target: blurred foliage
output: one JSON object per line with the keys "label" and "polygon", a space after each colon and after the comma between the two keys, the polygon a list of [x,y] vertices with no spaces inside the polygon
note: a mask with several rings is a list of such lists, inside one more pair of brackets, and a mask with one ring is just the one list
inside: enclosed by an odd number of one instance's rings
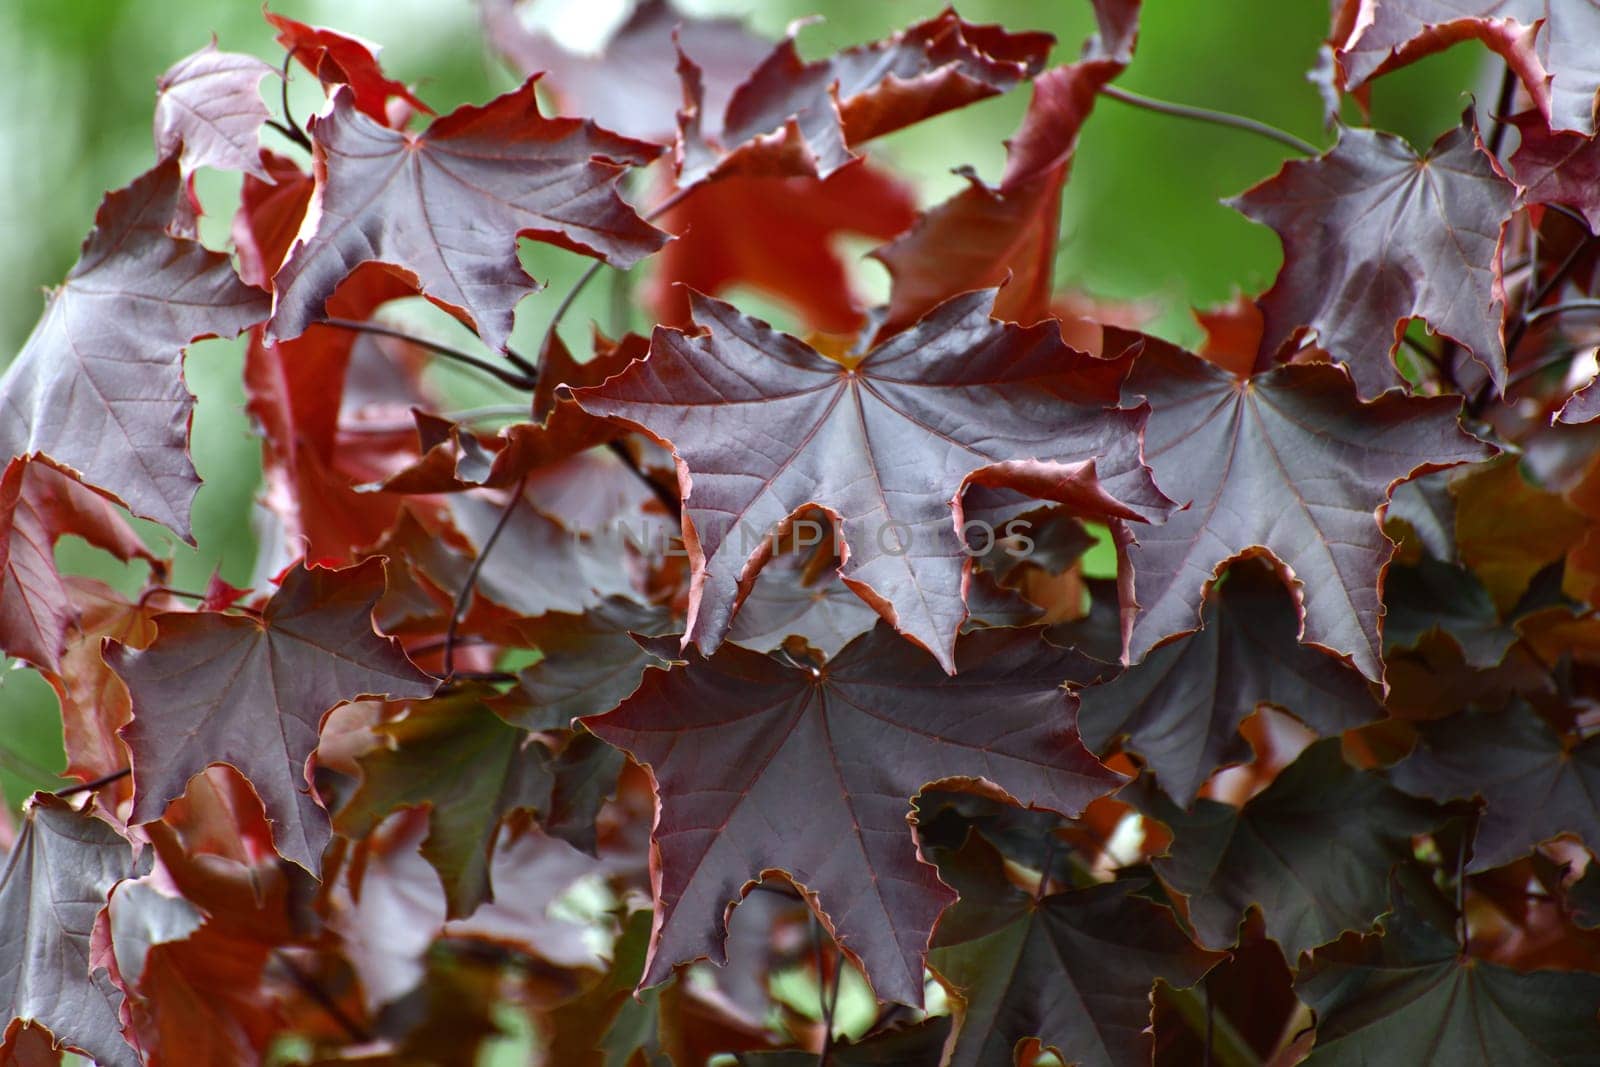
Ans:
{"label": "blurred foliage", "polygon": [[[229,0],[6,0],[0,12],[0,172],[8,194],[0,200],[0,366],[19,350],[41,307],[40,291],[65,275],[105,190],[121,186],[152,163],[150,128],[155,79],[168,65],[217,36],[221,47],[278,60],[280,54],[255,4]],[[1103,99],[1084,131],[1066,197],[1059,283],[1096,295],[1156,301],[1165,309],[1153,328],[1180,341],[1195,336],[1186,309],[1268,287],[1280,261],[1276,239],[1218,202],[1273,173],[1287,154],[1281,146],[1244,133],[1172,119]],[[1147,0],[1138,55],[1119,85],[1152,96],[1246,114],[1327,145],[1319,94],[1306,78],[1326,30],[1326,4],[1318,0]],[[258,450],[241,410],[241,343],[213,341],[194,346],[186,366],[189,385],[199,398],[192,449],[205,484],[196,503],[196,550],[145,524],[149,537],[177,555],[175,585],[197,588],[216,566],[236,584],[252,578],[255,557],[249,517],[260,474]],[[381,42],[386,67],[441,111],[509,89],[516,81],[483,47],[471,0],[277,0],[274,10]],[[885,140],[874,153],[898,166],[930,204],[961,187],[951,168],[967,164],[994,181],[1028,95],[1023,91],[960,111]],[[1453,49],[1385,80],[1376,94],[1373,122],[1424,146],[1457,118],[1471,87],[1480,101],[1493,101],[1495,77],[1477,45]],[[801,15],[824,16],[801,32],[802,50],[812,56],[882,35],[943,8],[942,0],[679,0],[689,12],[740,14],[773,37]],[[0,786],[14,805],[32,788],[53,784],[34,770],[62,765],[54,695],[32,671],[0,673]],[[1083,1],[972,0],[957,5],[965,18],[1054,31],[1060,39],[1056,61],[1071,61],[1093,22]],[[574,37],[596,39],[625,11],[623,0],[539,0],[534,11]],[[225,243],[236,176],[202,176],[200,194],[214,213],[202,234],[215,246]],[[540,248],[524,260],[559,295],[583,267],[576,257]],[[555,301],[538,295],[524,305],[516,338],[531,350]],[[61,551],[69,568],[114,579],[120,570],[91,550],[68,542]],[[607,320],[608,286],[596,285],[568,321],[578,331],[588,315]],[[292,80],[291,105],[302,118],[317,106],[318,90],[302,72]],[[490,403],[495,396],[441,375],[441,384],[461,403]],[[441,314],[421,308],[425,330],[443,337],[453,328]],[[876,264],[864,263],[861,277],[879,294],[886,283]]]}

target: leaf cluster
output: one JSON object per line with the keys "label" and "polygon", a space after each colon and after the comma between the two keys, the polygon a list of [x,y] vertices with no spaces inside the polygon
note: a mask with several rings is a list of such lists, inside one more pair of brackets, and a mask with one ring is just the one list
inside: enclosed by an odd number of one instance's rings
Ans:
{"label": "leaf cluster", "polygon": [[[1600,442],[1597,435],[1600,11],[1588,0],[1335,2],[1320,80],[1331,110],[1325,151],[1253,120],[1142,98],[1116,84],[1137,54],[1139,0],[1091,0],[1098,32],[1064,63],[1050,35],[939,14],[885,38],[808,60],[796,44],[643,0],[598,55],[577,55],[527,26],[514,0],[482,0],[485,38],[526,80],[497,99],[437,115],[360,40],[271,13],[283,65],[206,45],[158,79],[152,167],[106,197],[79,257],[0,383],[0,651],[43,676],[59,696],[71,786],[37,794],[0,834],[0,1063],[57,1064],[68,1049],[105,1064],[473,1064],[500,1052],[553,1064],[1590,1064],[1600,1057]],[[1056,284],[1061,206],[1080,132],[1107,99],[1278,141],[1297,157],[1229,203],[1280,237],[1284,265],[1267,291],[1197,313],[1197,351],[1138,328],[1143,313]],[[249,586],[179,590],[133,518],[189,539],[195,490],[184,350],[200,338],[244,336],[247,409],[262,440],[261,557]],[[877,138],[1010,91],[1032,93],[1001,175],[925,205],[875,151]],[[1374,80],[1468,37],[1485,43],[1506,72],[1498,100],[1421,151],[1363,122]],[[242,175],[226,249],[200,240],[199,169]],[[141,572],[132,592],[62,570],[55,548],[73,535]],[[581,289],[609,269],[622,313],[578,339],[561,322]],[[557,298],[522,264],[528,244],[589,259],[577,285]],[[888,291],[870,297],[835,248],[841,235],[875,243]],[[326,95],[304,123],[276,92],[297,65]],[[513,347],[518,307],[528,298],[553,308],[538,348]],[[482,379],[500,403],[461,411],[441,366]],[[752,289],[792,314],[784,330],[725,300]]]}

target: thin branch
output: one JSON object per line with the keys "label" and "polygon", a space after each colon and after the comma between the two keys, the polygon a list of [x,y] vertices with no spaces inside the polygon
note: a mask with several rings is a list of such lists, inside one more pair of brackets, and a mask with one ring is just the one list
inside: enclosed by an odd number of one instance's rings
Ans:
{"label": "thin branch", "polygon": [[1275,141],[1300,153],[1312,156],[1320,155],[1323,150],[1293,134],[1257,120],[1225,112],[1168,102],[1133,93],[1115,86],[1108,85],[1100,88],[1100,94],[1132,106],[1171,116],[1195,120],[1246,131]]}
{"label": "thin branch", "polygon": [[[447,345],[429,340],[403,331],[375,323],[339,318],[319,320],[321,325],[405,341],[436,354],[475,368],[490,375],[508,386],[530,392],[536,388],[536,377],[511,372],[478,357]],[[515,357],[520,363],[525,364],[521,357]]]}
{"label": "thin branch", "polygon": [[1051,877],[1052,867],[1057,845],[1057,840],[1054,832],[1047,834],[1045,858],[1041,866],[1039,880],[1034,895],[1035,903],[1041,900],[1047,895]]}
{"label": "thin branch", "polygon": [[281,105],[283,116],[283,124],[271,119],[268,124],[308,152],[313,151],[313,146],[308,136],[295,119],[290,109],[288,96],[289,68],[298,49],[291,49],[286,52],[280,75],[281,95]]}
{"label": "thin branch", "polygon": [[1469,933],[1465,909],[1465,890],[1464,867],[1467,836],[1464,826],[1458,846],[1458,855],[1456,869],[1455,902],[1458,915],[1458,928],[1459,956],[1464,959],[1467,954]]}
{"label": "thin branch", "polygon": [[473,562],[454,603],[446,633],[443,654],[443,673],[446,680],[455,678],[454,658],[459,626],[465,615],[476,585],[487,559],[507,526],[512,515],[522,500],[528,475],[524,475],[513,489],[512,494],[488,537]]}
{"label": "thin branch", "polygon": [[[581,293],[606,264],[605,260],[597,259],[579,277],[556,308],[542,338],[539,350],[541,360],[555,338],[560,324]],[[643,217],[646,222],[652,222],[679,204],[699,186],[691,185],[677,191]]]}
{"label": "thin branch", "polygon": [[831,1056],[834,1039],[834,1013],[836,1008],[842,970],[843,958],[842,953],[837,954],[831,987],[827,977],[825,948],[821,922],[814,913],[811,918],[814,960],[818,984],[819,1008],[824,1029],[823,1044],[818,1057],[818,1067],[826,1067]]}
{"label": "thin branch", "polygon": [[1496,105],[1492,116],[1492,124],[1485,145],[1489,154],[1498,159],[1507,127],[1506,117],[1511,113],[1516,85],[1516,77],[1508,64],[1503,69]]}
{"label": "thin branch", "polygon": [[1209,992],[1208,976],[1202,978],[1200,985],[1204,1001],[1205,1015],[1205,1023],[1202,1067],[1211,1067],[1214,1041],[1215,1019],[1214,1001]]}
{"label": "thin branch", "polygon": [[1575,299],[1570,301],[1536,308],[1526,316],[1524,321],[1530,324],[1557,315],[1575,311],[1600,311],[1600,299]]}
{"label": "thin branch", "polygon": [[664,487],[648,474],[628,450],[622,440],[614,439],[607,443],[607,448],[615,455],[648,487],[659,502],[681,523],[682,513],[682,503],[679,497]]}
{"label": "thin branch", "polygon": [[1514,326],[1506,342],[1507,357],[1514,355],[1531,324],[1532,317],[1547,298],[1557,291],[1576,268],[1583,255],[1593,247],[1596,238],[1591,236],[1575,245],[1548,279],[1539,286],[1528,301],[1527,309]]}
{"label": "thin branch", "polygon": [[65,797],[87,792],[92,792],[128,777],[131,773],[131,768],[124,768],[80,784],[57,790],[54,794],[59,797]]}

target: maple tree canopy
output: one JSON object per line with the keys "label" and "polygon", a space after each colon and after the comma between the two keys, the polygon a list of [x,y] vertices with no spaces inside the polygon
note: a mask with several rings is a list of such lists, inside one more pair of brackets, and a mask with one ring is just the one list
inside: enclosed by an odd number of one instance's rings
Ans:
{"label": "maple tree canopy", "polygon": [[[528,0],[480,0],[485,45],[511,67],[510,90],[439,111],[384,67],[377,44],[266,11],[279,54],[233,53],[214,38],[157,77],[149,167],[104,198],[79,256],[0,375],[0,651],[56,695],[66,762],[57,782],[0,735],[0,769],[33,773],[38,792],[0,818],[0,1065],[342,1064],[1015,1066],[1600,1063],[1600,285],[1600,5],[1593,0],[1337,0],[1315,76],[1332,120],[1314,144],[1253,118],[1140,96],[1140,0],[1085,0],[1082,41],[1029,28],[1036,4],[1000,4],[1007,26],[937,10],[875,40],[822,43],[804,20],[773,41],[741,20],[637,0],[598,47],[579,51],[532,19]],[[1218,156],[1249,136],[1282,158],[1217,207],[1282,252],[1275,274],[1218,308],[1188,309],[1160,291],[1111,297],[1061,270],[1086,157],[1120,150],[1095,124],[1120,105],[1202,132]],[[262,447],[254,564],[183,589],[171,548],[197,538],[186,349],[203,338],[238,338],[245,412]],[[1417,145],[1371,121],[1387,75],[1466,39],[1482,42],[1501,91]],[[889,135],[1007,96],[1016,128],[986,129],[997,174],[950,153],[954,192],[935,197]],[[197,174],[235,171],[231,203]],[[322,101],[300,114],[286,81]]]}

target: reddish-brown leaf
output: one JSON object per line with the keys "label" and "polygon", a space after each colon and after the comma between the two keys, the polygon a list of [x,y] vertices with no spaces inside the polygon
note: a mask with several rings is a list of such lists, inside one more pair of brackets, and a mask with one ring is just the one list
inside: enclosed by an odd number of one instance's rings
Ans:
{"label": "reddish-brown leaf", "polygon": [[312,196],[315,182],[294,161],[264,150],[261,155],[261,166],[272,180],[270,184],[247,172],[240,194],[240,203],[232,224],[232,236],[239,258],[239,277],[250,284],[266,290],[294,241]]}
{"label": "reddish-brown leaf", "polygon": [[1469,110],[1462,127],[1444,133],[1425,156],[1418,156],[1400,137],[1367,129],[1345,129],[1333,150],[1314,160],[1292,160],[1274,177],[1229,202],[1247,216],[1276,230],[1284,246],[1284,264],[1272,289],[1260,299],[1264,320],[1261,361],[1268,361],[1305,330],[1315,331],[1317,346],[1348,366],[1364,398],[1404,383],[1391,358],[1413,316],[1468,348],[1500,388],[1505,383],[1506,361],[1502,323],[1505,295],[1500,275],[1503,235],[1516,199],[1516,189],[1482,147]]}
{"label": "reddish-brown leaf", "polygon": [[1600,229],[1600,141],[1568,132],[1551,130],[1536,112],[1527,112],[1514,118],[1520,132],[1519,145],[1509,160],[1527,202],[1538,204],[1559,204],[1582,212],[1591,230]]}
{"label": "reddish-brown leaf", "polygon": [[1189,506],[1161,525],[1139,530],[1139,543],[1128,551],[1139,610],[1131,638],[1131,657],[1137,661],[1162,639],[1197,628],[1204,589],[1229,559],[1266,551],[1289,571],[1302,610],[1302,639],[1349,657],[1368,678],[1381,679],[1380,582],[1395,547],[1383,534],[1376,515],[1395,483],[1431,470],[1490,458],[1495,449],[1467,434],[1458,426],[1459,398],[1389,395],[1364,403],[1344,370],[1325,364],[1293,364],[1241,379],[1166,343],[1146,338],[1132,343],[1143,349],[1123,391],[1126,400],[1146,399],[1151,406],[1143,453],[1164,492]]}
{"label": "reddish-brown leaf", "polygon": [[187,205],[178,162],[169,158],[104,200],[78,262],[54,294],[24,348],[0,380],[0,458],[43,453],[127,505],[135,514],[161,523],[188,539],[191,503],[200,483],[186,450],[193,399],[184,386],[181,371],[184,346],[202,337],[232,336],[266,317],[266,296],[241,283],[224,256],[169,231]]}
{"label": "reddish-brown leaf", "polygon": [[769,54],[771,43],[750,33],[740,21],[729,18],[700,18],[677,10],[666,0],[643,0],[595,55],[570,52],[553,39],[524,25],[520,11],[535,6],[525,0],[482,0],[482,16],[490,43],[526,78],[544,71],[560,113],[585,116],[623,135],[662,144],[670,144],[677,130],[677,114],[684,100],[674,58],[674,44],[703,70],[706,117],[719,123],[735,88]]}
{"label": "reddish-brown leaf", "polygon": [[106,1067],[140,1067],[142,1058],[124,1037],[120,1014],[124,997],[91,955],[91,935],[116,884],[138,874],[130,845],[107,823],[53,795],[40,792],[32,800],[26,826],[0,877],[0,1015],[8,1029],[15,1020],[47,1027],[59,1046],[81,1051]]}
{"label": "reddish-brown leaf", "polygon": [[[399,125],[411,107],[431,115],[433,110],[414,96],[406,86],[386,77],[377,60],[378,48],[364,41],[326,28],[313,26],[270,12],[265,12],[266,19],[278,31],[277,42],[326,86],[348,85],[352,92],[356,108],[376,121],[389,125]],[[399,115],[391,114],[391,99],[399,104]]]}
{"label": "reddish-brown leaf", "polygon": [[680,119],[678,157],[680,185],[687,186],[716,175],[751,174],[826,177],[856,157],[852,149],[874,137],[1009,90],[1039,72],[1054,40],[1050,33],[1011,33],[998,26],[967,23],[949,10],[883,40],[843,50],[833,56],[809,63],[802,59],[791,32],[731,95],[718,132],[714,116],[708,115],[702,73],[689,57],[680,53],[686,100]]}
{"label": "reddish-brown leaf", "polygon": [[113,505],[72,478],[40,460],[13,459],[0,474],[0,653],[26,660],[51,672],[60,672],[62,654],[78,614],[65,580],[56,567],[54,549],[60,538],[71,533],[123,560],[153,558]]}
{"label": "reddish-brown leaf", "polygon": [[1522,81],[1524,87],[1555,128],[1593,134],[1596,90],[1600,90],[1600,65],[1593,45],[1600,36],[1600,9],[1590,0],[1334,0],[1334,42],[1341,81],[1346,90],[1358,89],[1377,76],[1467,39],[1476,39],[1501,56]]}
{"label": "reddish-brown leaf", "polygon": [[880,338],[908,326],[945,299],[963,291],[1005,284],[996,300],[995,317],[1030,324],[1049,314],[1062,194],[1080,128],[1089,115],[1100,88],[1123,69],[1121,63],[1101,59],[1058,68],[1036,79],[1032,104],[1016,137],[1009,143],[1008,163],[999,185],[992,187],[967,170],[968,188],[926,212],[910,232],[872,253],[887,266],[893,278],[887,319],[880,328]]}
{"label": "reddish-brown leaf", "polygon": [[841,574],[879,613],[949,666],[955,635],[967,613],[964,596],[971,563],[956,532],[965,521],[960,497],[969,484],[1002,485],[1112,519],[1148,520],[1163,513],[1168,503],[1154,487],[1138,453],[1142,413],[1106,410],[1126,364],[1084,356],[1065,347],[1053,325],[1023,329],[991,319],[992,291],[957,296],[848,367],[722,302],[696,295],[693,307],[703,335],[658,328],[648,358],[603,385],[575,394],[587,411],[625,419],[674,449],[685,507],[685,539],[695,573],[686,639],[708,652],[718,647],[766,557],[768,538],[792,515],[810,504],[832,511],[842,523],[847,550]]}
{"label": "reddish-brown leaf", "polygon": [[915,200],[910,190],[896,178],[864,160],[821,179],[805,177],[735,177],[701,186],[661,219],[663,227],[679,236],[659,256],[645,296],[660,323],[687,327],[691,320],[687,287],[713,296],[736,286],[748,286],[776,298],[793,308],[814,331],[851,334],[863,323],[863,310],[835,248],[837,238],[848,233],[881,240],[896,236],[916,221]]}
{"label": "reddish-brown leaf", "polygon": [[137,823],[158,820],[169,804],[183,794],[190,779],[212,764],[226,763],[239,769],[255,788],[272,823],[275,846],[283,856],[316,875],[330,834],[327,814],[310,788],[308,763],[323,718],[334,705],[363,696],[427,697],[435,682],[412,666],[392,639],[380,638],[372,629],[371,612],[385,586],[381,560],[340,571],[291,569],[259,618],[204,613],[168,613],[157,617],[158,639],[143,651],[112,644],[105,657],[133,694],[133,720],[121,733],[131,749],[135,796],[131,819]]}
{"label": "reddish-brown leaf", "polygon": [[1251,753],[1239,731],[1240,724],[1262,704],[1272,704],[1293,714],[1323,735],[1334,735],[1382,716],[1382,709],[1363,680],[1340,661],[1294,641],[1298,623],[1295,606],[1281,581],[1264,566],[1241,562],[1230,567],[1225,582],[1208,597],[1201,631],[1154,649],[1142,662],[1106,684],[1081,690],[1080,728],[1090,749],[1103,753],[1121,735],[1155,773],[1158,786],[1181,805],[1190,805],[1205,782],[1221,765],[1248,762]]}
{"label": "reddish-brown leaf", "polygon": [[270,65],[251,55],[218,51],[215,38],[207,46],[170,67],[158,80],[153,132],[158,157],[177,155],[185,175],[202,166],[245,172],[267,183],[273,180],[260,151],[259,131],[271,115],[258,90],[262,79],[276,73]]}
{"label": "reddish-brown leaf", "polygon": [[[137,648],[147,647],[157,633],[152,619],[161,610],[147,603],[131,603],[106,585],[87,578],[69,577],[64,584],[77,615],[77,626],[63,653],[58,674],[45,674],[60,700],[67,765],[65,775],[88,781],[112,774],[128,766],[128,752],[117,732],[131,717],[130,697],[123,682],[104,662],[101,649],[106,638]],[[125,781],[106,786],[98,793],[103,803],[127,797],[132,785]]]}
{"label": "reddish-brown leaf", "polygon": [[516,302],[539,287],[520,267],[516,246],[518,236],[527,236],[627,267],[660,247],[666,237],[641,220],[613,188],[626,166],[646,164],[659,153],[658,147],[612,134],[587,121],[542,117],[532,80],[482,107],[465,105],[416,134],[389,129],[359,111],[349,91],[336,91],[330,111],[313,119],[309,129],[316,145],[316,189],[300,239],[275,277],[276,295],[271,332],[277,340],[293,339],[326,314],[325,303],[359,263],[382,262],[406,272],[426,297],[471,324],[491,347],[503,348],[509,339]]}
{"label": "reddish-brown leaf", "polygon": [[654,836],[658,920],[644,984],[660,983],[676,964],[704,956],[723,962],[724,916],[765,871],[782,871],[811,894],[842,948],[862,963],[878,997],[916,1005],[922,1001],[922,962],[934,920],[954,896],[920,858],[907,821],[912,797],[929,783],[951,778],[999,789],[1022,803],[1075,814],[1119,781],[1082,748],[1075,726],[1074,699],[1061,688],[1066,654],[1041,642],[1032,630],[994,630],[965,635],[956,647],[957,678],[946,677],[937,662],[881,626],[848,646],[823,668],[796,668],[779,659],[728,646],[709,660],[691,651],[684,667],[649,671],[638,691],[612,713],[584,721],[591,731],[648,766],[658,789],[659,809]]}

